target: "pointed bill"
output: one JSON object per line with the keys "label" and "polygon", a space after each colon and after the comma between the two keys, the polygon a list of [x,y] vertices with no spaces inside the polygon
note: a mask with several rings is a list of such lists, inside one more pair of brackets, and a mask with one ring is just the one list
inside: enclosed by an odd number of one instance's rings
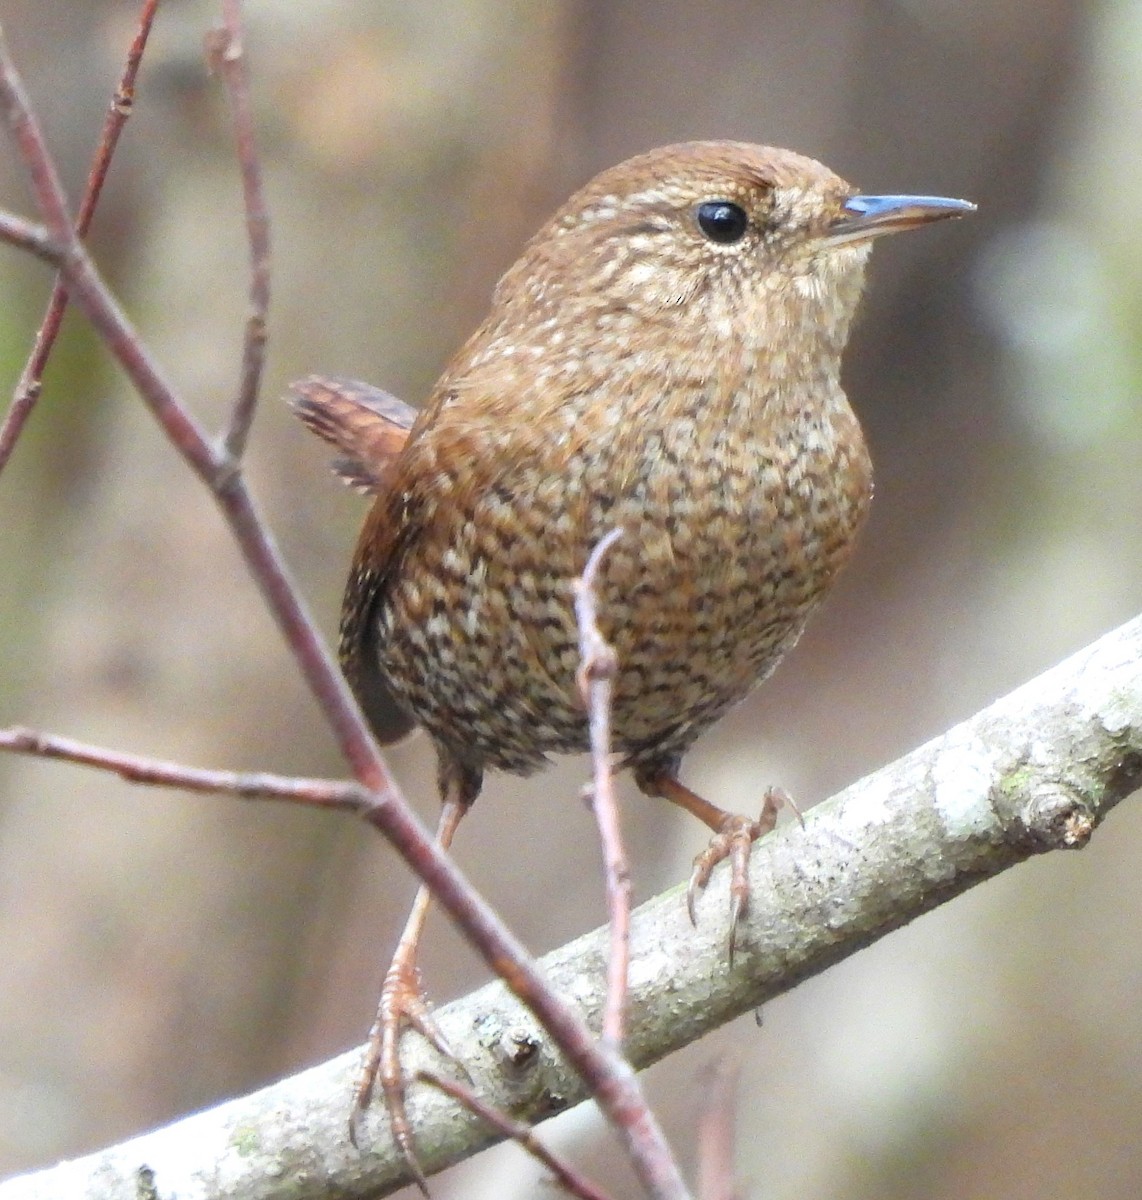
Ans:
{"label": "pointed bill", "polygon": [[943,197],[900,195],[854,195],[842,204],[842,214],[829,227],[826,238],[832,245],[877,237],[886,234],[919,227],[940,220],[960,217],[976,211],[976,205],[964,200]]}

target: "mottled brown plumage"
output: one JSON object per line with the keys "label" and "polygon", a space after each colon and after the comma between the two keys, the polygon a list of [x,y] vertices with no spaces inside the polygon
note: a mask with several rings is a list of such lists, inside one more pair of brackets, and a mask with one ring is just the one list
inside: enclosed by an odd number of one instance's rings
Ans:
{"label": "mottled brown plumage", "polygon": [[[682,802],[722,836],[699,873],[730,852],[735,856],[735,922],[746,901],[745,859],[760,822],[729,817],[676,782],[681,758],[699,735],[770,673],[794,643],[849,556],[871,498],[872,474],[864,439],[839,383],[840,358],[859,297],[872,236],[968,210],[962,202],[900,197],[863,197],[821,164],[788,151],[728,142],[666,146],[607,170],[570,199],[529,243],[495,290],[490,314],[447,367],[399,451],[386,464],[359,541],[345,598],[341,650],[345,671],[382,741],[421,725],[437,747],[445,796],[462,810],[477,794],[486,768],[529,774],[555,754],[587,748],[587,721],[575,681],[578,653],[572,589],[593,547],[616,526],[624,531],[598,575],[600,625],[618,655],[612,724],[614,744],[644,790]],[[394,1024],[410,1010],[403,995],[384,1018]],[[403,968],[406,993],[412,985],[411,952]]]}
{"label": "mottled brown plumage", "polygon": [[[868,453],[838,381],[839,357],[861,286],[867,242],[826,249],[806,236],[824,231],[851,190],[828,171],[794,154],[725,144],[665,148],[606,172],[571,200],[534,238],[496,290],[491,315],[451,362],[424,409],[360,536],[344,612],[342,659],[359,689],[383,679],[395,702],[430,732],[440,751],[477,775],[486,767],[526,773],[549,754],[586,748],[586,721],[574,681],[578,647],[570,589],[593,545],[618,524],[626,530],[600,574],[600,619],[620,661],[613,721],[616,748],[647,769],[672,765],[704,728],[767,674],[794,640],[848,554],[871,493]],[[753,219],[745,239],[723,246],[706,239],[691,212],[705,198],[740,202]]]}
{"label": "mottled brown plumage", "polygon": [[385,486],[388,471],[407,441],[409,432],[417,414],[416,410],[390,394],[368,384],[353,380],[311,376],[292,385],[291,407],[306,427],[341,452],[332,465],[334,472],[347,484],[359,492],[375,494]]}

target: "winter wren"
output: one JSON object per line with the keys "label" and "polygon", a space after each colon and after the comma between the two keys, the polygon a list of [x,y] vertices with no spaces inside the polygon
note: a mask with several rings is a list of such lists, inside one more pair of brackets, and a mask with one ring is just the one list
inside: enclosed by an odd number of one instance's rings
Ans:
{"label": "winter wren", "polygon": [[[575,682],[579,650],[572,589],[593,547],[616,526],[624,531],[603,562],[597,584],[600,624],[618,659],[612,720],[614,744],[642,790],[681,804],[713,828],[715,840],[697,862],[691,895],[720,857],[734,858],[732,928],[747,902],[746,858],[764,823],[726,814],[678,782],[679,762],[697,737],[777,667],[847,561],[869,505],[873,477],[862,433],[839,382],[840,363],[873,238],[972,210],[966,202],[930,197],[861,195],[819,163],[788,151],[727,141],[662,147],[605,171],[570,199],[533,238],[495,289],[490,314],[449,364],[404,441],[399,412],[378,413],[372,449],[335,417],[323,433],[350,453],[346,473],[377,493],[359,540],[344,600],[341,651],[345,672],[382,743],[422,726],[437,748],[445,812],[440,835],[447,842],[488,769],[530,774],[553,754],[587,749],[587,717]],[[382,998],[378,1043],[358,1100],[364,1105],[378,1067],[402,1146],[411,1147],[400,1096],[397,1030],[406,1017],[433,1036],[419,994],[414,961],[423,903],[406,929]],[[314,379],[297,386],[299,408],[320,426],[321,396],[351,414],[355,386]],[[373,420],[367,402],[356,410],[364,428]]]}

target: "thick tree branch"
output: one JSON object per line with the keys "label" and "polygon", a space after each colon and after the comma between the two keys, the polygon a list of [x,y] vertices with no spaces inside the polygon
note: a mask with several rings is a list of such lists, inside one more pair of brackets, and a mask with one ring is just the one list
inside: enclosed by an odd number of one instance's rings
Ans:
{"label": "thick tree branch", "polygon": [[[700,906],[697,931],[690,926],[682,885],[637,909],[632,920],[628,1050],[635,1065],[646,1066],[973,886],[1037,852],[1083,846],[1108,811],[1142,783],[1142,618],[1134,620],[945,734],[811,810],[802,826],[792,824],[756,845],[750,864],[753,903],[742,928],[734,970],[725,961],[728,871],[719,868]],[[159,1195],[189,1200],[299,1200],[336,1195],[380,1196],[406,1182],[382,1112],[369,1115],[363,1156],[351,1150],[344,1135],[344,1105],[359,1058],[356,1051],[248,1096],[97,1154],[0,1184],[0,1200],[40,1200],[65,1195],[77,1200],[136,1200],[146,1171]],[[496,982],[440,1012],[445,1034],[468,1065],[482,1098],[517,1117],[539,1120],[584,1098],[584,1083],[557,1056],[533,1015]],[[492,1140],[485,1125],[431,1087],[414,1088],[409,1101],[425,1166],[432,1171],[472,1153]],[[547,956],[541,965],[555,985],[597,1028],[605,1005],[609,933],[600,929]],[[410,1039],[408,1054],[412,1070],[428,1061],[428,1051]]]}

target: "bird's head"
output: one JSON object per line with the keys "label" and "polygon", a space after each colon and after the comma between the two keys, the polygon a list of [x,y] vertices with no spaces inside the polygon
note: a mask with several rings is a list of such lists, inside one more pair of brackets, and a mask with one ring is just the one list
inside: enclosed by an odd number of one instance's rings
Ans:
{"label": "bird's head", "polygon": [[497,290],[497,302],[510,302],[518,292],[536,322],[563,328],[569,321],[583,333],[646,344],[647,324],[707,331],[712,337],[741,338],[769,346],[808,341],[839,354],[862,290],[864,266],[875,237],[970,212],[975,206],[963,201],[924,196],[864,196],[821,163],[788,150],[718,140],[661,147],[606,170],[570,198],[535,236]]}

